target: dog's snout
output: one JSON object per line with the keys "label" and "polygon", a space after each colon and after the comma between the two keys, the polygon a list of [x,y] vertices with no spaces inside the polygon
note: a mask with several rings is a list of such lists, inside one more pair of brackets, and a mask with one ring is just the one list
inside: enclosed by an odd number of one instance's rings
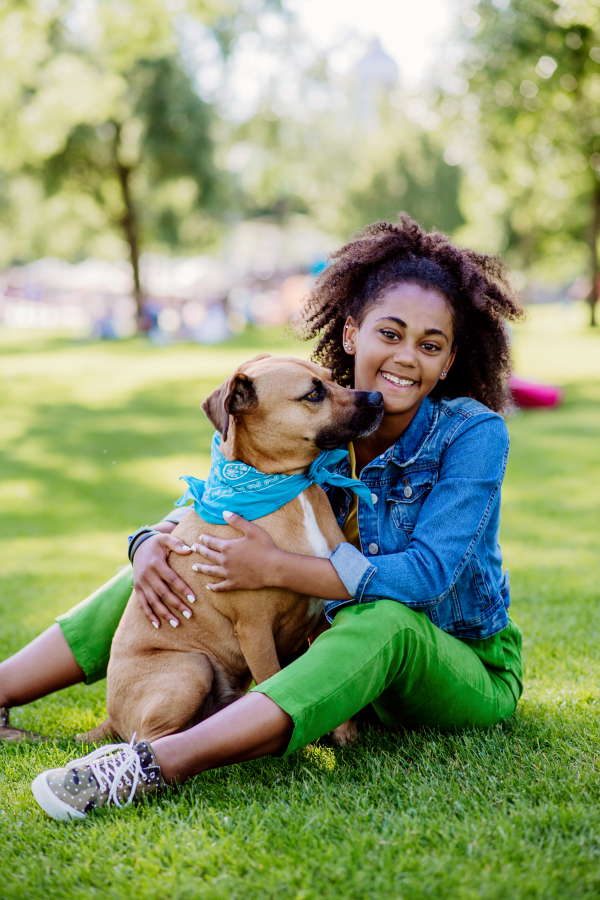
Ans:
{"label": "dog's snout", "polygon": [[377,408],[381,407],[383,404],[383,395],[379,392],[376,391],[368,393],[368,402],[370,406]]}
{"label": "dog's snout", "polygon": [[383,397],[381,393],[376,391],[369,392],[363,391],[359,391],[357,394],[358,405],[363,407],[381,408],[383,405]]}

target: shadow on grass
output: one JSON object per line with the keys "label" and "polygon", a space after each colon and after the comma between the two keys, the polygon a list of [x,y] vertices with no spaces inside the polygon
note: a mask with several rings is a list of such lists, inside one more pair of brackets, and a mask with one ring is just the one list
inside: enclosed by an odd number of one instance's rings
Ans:
{"label": "shadow on grass", "polygon": [[[9,447],[2,458],[3,479],[23,482],[33,481],[40,485],[37,504],[41,514],[37,522],[28,504],[22,504],[4,525],[6,536],[14,537],[42,534],[46,531],[44,512],[52,513],[52,532],[68,533],[80,529],[82,517],[88,517],[100,528],[126,528],[141,510],[166,513],[184,487],[176,480],[170,488],[145,485],[140,497],[140,487],[131,477],[131,469],[121,475],[120,469],[127,464],[172,456],[189,456],[191,473],[200,476],[207,465],[213,428],[198,408],[191,408],[179,382],[171,382],[131,395],[126,402],[111,409],[95,409],[72,403],[40,403],[28,409],[28,422],[17,445]],[[199,398],[213,390],[214,382],[196,382]],[[36,448],[33,461],[20,451],[22,447]],[[85,477],[76,475],[79,465],[89,473]]]}

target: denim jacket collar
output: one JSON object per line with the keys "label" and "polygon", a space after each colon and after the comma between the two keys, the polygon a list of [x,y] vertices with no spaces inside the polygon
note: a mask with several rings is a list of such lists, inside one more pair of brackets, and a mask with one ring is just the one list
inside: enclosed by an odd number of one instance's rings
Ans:
{"label": "denim jacket collar", "polygon": [[438,422],[440,407],[437,402],[425,397],[410,424],[394,444],[380,456],[374,460],[365,468],[374,467],[385,467],[390,460],[400,467],[412,464],[419,456],[435,430]]}

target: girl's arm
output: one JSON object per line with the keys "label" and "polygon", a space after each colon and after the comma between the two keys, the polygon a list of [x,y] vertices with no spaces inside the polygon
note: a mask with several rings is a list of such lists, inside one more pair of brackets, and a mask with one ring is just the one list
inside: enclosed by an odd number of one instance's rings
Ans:
{"label": "girl's arm", "polygon": [[403,552],[367,557],[350,544],[342,543],[333,551],[331,561],[282,552],[260,527],[232,514],[226,520],[243,533],[242,539],[224,541],[204,535],[198,551],[211,561],[211,565],[198,564],[199,571],[223,580],[212,585],[210,589],[217,591],[238,588],[284,587],[327,600],[355,598],[359,601],[385,597],[398,600],[418,610],[436,606],[452,587],[467,564],[491,515],[496,514],[508,453],[508,434],[503,419],[491,413],[488,417],[474,416],[464,420],[444,454],[438,481],[423,505],[408,547]]}
{"label": "girl's arm", "polygon": [[352,545],[339,545],[332,556],[332,562],[352,596],[360,602],[383,597],[398,600],[417,610],[431,609],[437,605],[454,586],[475,552],[499,552],[498,548],[486,546],[480,542],[492,517],[499,523],[500,493],[508,457],[509,443],[508,431],[502,418],[498,415],[481,413],[465,419],[457,429],[442,458],[437,482],[422,506],[408,545],[402,552],[370,557],[361,555]]}
{"label": "girl's arm", "polygon": [[226,521],[243,534],[240,539],[224,540],[208,535],[201,535],[200,543],[193,546],[212,564],[197,563],[199,572],[223,580],[209,584],[209,589],[216,592],[238,589],[258,589],[266,587],[280,587],[326,600],[350,599],[353,595],[349,594],[331,562],[327,559],[295,554],[280,550],[272,539],[262,528],[233,513],[226,513]]}

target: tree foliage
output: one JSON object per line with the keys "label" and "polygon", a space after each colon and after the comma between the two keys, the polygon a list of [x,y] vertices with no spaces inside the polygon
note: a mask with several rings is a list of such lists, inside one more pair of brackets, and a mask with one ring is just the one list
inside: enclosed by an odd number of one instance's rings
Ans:
{"label": "tree foliage", "polygon": [[[249,28],[260,4],[244,15],[244,6],[215,0],[203,3],[166,3],[161,0],[146,0],[140,5],[111,0],[82,5],[73,0],[56,3],[16,2],[0,9],[0,88],[4,88],[0,102],[5,125],[0,141],[0,193],[6,212],[6,231],[19,224],[24,200],[55,217],[51,231],[63,231],[70,255],[88,252],[90,233],[104,234],[111,226],[117,229],[129,248],[137,298],[140,308],[139,257],[141,245],[160,244],[180,248],[197,248],[212,238],[222,209],[226,178],[213,163],[215,109],[201,98],[181,52],[182,32],[197,21],[226,47],[239,35],[240,19]],[[36,240],[30,231],[29,253],[52,246],[52,240]],[[77,235],[69,244],[75,222]],[[239,20],[230,26],[231,15]]]}
{"label": "tree foliage", "polygon": [[[479,99],[479,125],[466,152],[471,167],[483,164],[493,187],[487,210],[502,220],[506,245],[527,268],[540,260],[550,261],[556,272],[572,274],[583,262],[583,246],[588,245],[592,286],[589,298],[593,322],[599,286],[597,247],[600,227],[600,8],[594,0],[515,0],[485,0],[462,16],[470,33],[461,73],[471,96]],[[485,203],[477,198],[482,216],[486,214]]]}

